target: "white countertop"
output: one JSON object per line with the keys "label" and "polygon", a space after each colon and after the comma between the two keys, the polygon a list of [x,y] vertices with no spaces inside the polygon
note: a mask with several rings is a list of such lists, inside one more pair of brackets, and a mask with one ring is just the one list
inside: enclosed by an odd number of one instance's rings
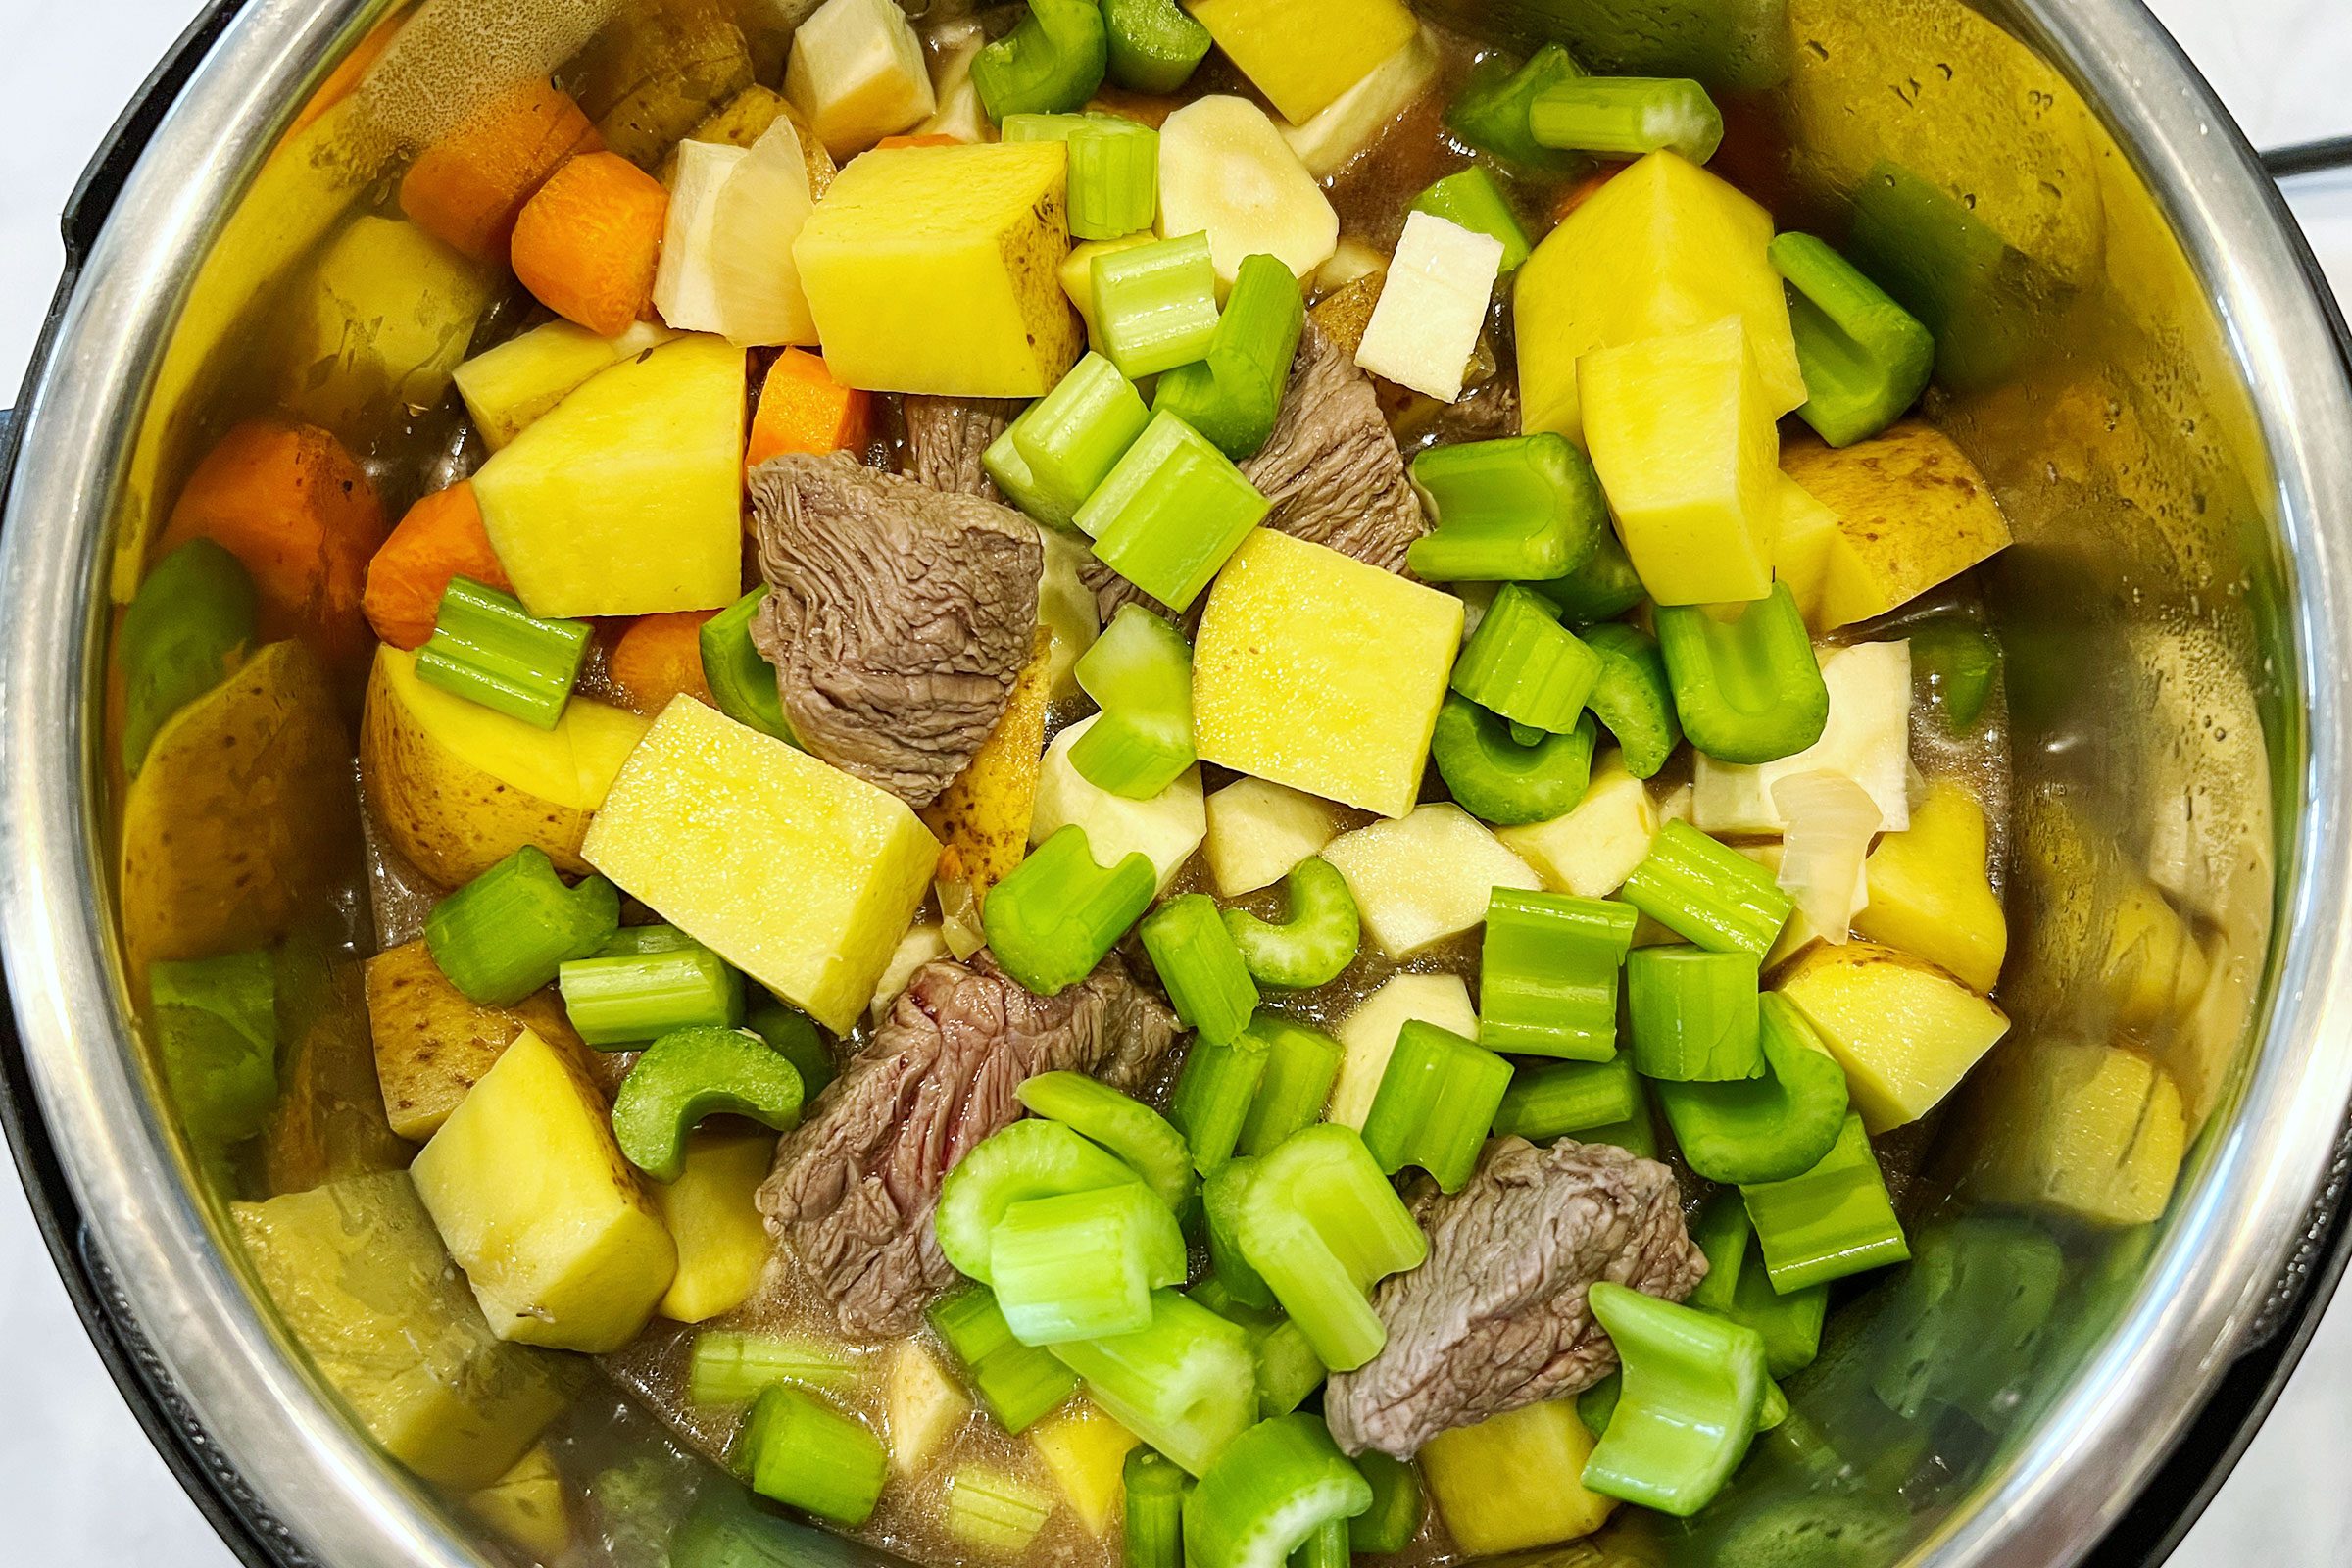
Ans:
{"label": "white countertop", "polygon": [[[42,1250],[12,1168],[0,1162],[0,1561],[64,1568],[135,1562],[141,1568],[230,1568],[232,1560],[152,1452],[101,1369]],[[18,383],[60,266],[56,216],[89,153],[119,109],[197,7],[188,0],[0,0],[0,404]],[[2182,1568],[2337,1568],[2352,1563],[2352,1489],[2344,1470],[2352,1451],[2352,1294],[2334,1307],[2277,1412],[2175,1562]],[[2153,7],[2214,80],[2259,146],[2352,132],[2352,6],[2345,0],[2154,0]],[[2314,223],[2314,236],[2339,284],[2352,291],[2352,193]]]}

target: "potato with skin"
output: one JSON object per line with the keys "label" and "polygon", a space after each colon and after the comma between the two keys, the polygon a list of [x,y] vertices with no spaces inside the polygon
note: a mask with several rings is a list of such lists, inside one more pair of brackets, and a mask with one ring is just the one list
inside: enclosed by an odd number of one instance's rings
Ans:
{"label": "potato with skin", "polygon": [[1824,543],[1816,623],[1828,629],[1885,614],[2007,548],[2012,533],[1989,488],[1975,466],[1950,438],[1925,420],[1905,419],[1875,438],[1835,450],[1809,435],[1789,440],[1781,456],[1786,474],[1837,517],[1837,532]]}
{"label": "potato with skin", "polygon": [[1775,987],[1814,1025],[1846,1073],[1853,1105],[1873,1135],[1914,1122],[1942,1101],[2009,1028],[2009,1018],[1996,1006],[1936,966],[1866,941],[1821,947],[1799,961]]}
{"label": "potato with skin", "polygon": [[515,1038],[528,1029],[583,1063],[588,1050],[572,1028],[557,992],[547,988],[507,1008],[477,1005],[449,982],[421,939],[381,953],[366,963],[367,1001],[378,1079],[390,1127],[401,1138],[418,1142],[429,1139]]}
{"label": "potato with skin", "polygon": [[1995,1056],[1974,1101],[1978,1157],[1969,1180],[1972,1190],[1984,1200],[2045,1209],[2097,1225],[2144,1225],[2161,1217],[2170,1200],[2187,1140],[2181,1094],[2170,1075],[2144,1054],[2118,1046],[2067,1041],[2023,1042]]}
{"label": "potato with skin", "polygon": [[273,1194],[303,1192],[329,1182],[406,1168],[416,1147],[390,1130],[369,1033],[363,968],[330,946],[324,932],[298,933],[281,947],[277,966],[277,1014],[280,1032],[279,1097],[261,1143],[265,1190]]}
{"label": "potato with skin", "polygon": [[979,900],[1016,868],[1026,855],[1045,742],[1044,731],[1054,647],[1053,633],[1041,627],[1036,636],[1032,659],[1019,673],[999,723],[962,773],[919,816],[943,844],[937,879],[946,883],[964,882]]}

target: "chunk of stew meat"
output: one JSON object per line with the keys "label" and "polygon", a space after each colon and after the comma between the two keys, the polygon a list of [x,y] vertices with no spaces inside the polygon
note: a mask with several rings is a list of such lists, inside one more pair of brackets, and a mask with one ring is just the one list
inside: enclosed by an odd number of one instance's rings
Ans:
{"label": "chunk of stew meat", "polygon": [[957,398],[910,394],[902,400],[906,444],[906,472],[933,490],[995,501],[1002,498],[981,462],[987,449],[1005,429],[1022,405],[1017,400]]}
{"label": "chunk of stew meat", "polygon": [[1277,421],[1265,446],[1240,467],[1272,504],[1265,525],[1391,571],[1404,572],[1408,546],[1425,532],[1424,514],[1372,382],[1353,363],[1348,351],[1309,320],[1302,330]]}

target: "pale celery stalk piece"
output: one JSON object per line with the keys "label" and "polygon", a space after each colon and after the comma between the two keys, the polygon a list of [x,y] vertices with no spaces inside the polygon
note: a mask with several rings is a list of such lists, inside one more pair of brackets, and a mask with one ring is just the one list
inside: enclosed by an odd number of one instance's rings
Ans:
{"label": "pale celery stalk piece", "polygon": [[1355,356],[1358,368],[1446,404],[1458,399],[1500,273],[1505,245],[1494,236],[1472,231],[1429,213],[1409,214],[1380,296]]}
{"label": "pale celery stalk piece", "polygon": [[921,41],[903,11],[890,0],[826,0],[796,29],[784,78],[785,96],[804,114],[829,152],[839,159],[861,152],[885,136],[905,131],[933,114],[938,107]]}

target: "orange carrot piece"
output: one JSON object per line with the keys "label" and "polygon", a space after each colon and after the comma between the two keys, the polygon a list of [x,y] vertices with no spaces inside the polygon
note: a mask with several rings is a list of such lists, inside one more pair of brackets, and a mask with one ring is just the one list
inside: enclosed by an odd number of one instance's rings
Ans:
{"label": "orange carrot piece", "polygon": [[261,610],[261,633],[267,641],[299,636],[331,664],[355,669],[368,655],[370,641],[361,606],[369,560],[387,536],[383,509],[365,471],[331,432],[313,426],[255,419],[232,428],[191,474],[152,553],[157,559],[197,536],[213,539],[237,557],[254,578]]}
{"label": "orange carrot piece", "polygon": [[703,668],[700,641],[701,628],[717,611],[692,611],[648,614],[636,618],[614,644],[607,664],[609,676],[633,710],[649,716],[657,714],[677,695],[690,695],[710,705],[713,702]]}
{"label": "orange carrot piece", "polygon": [[1554,222],[1562,221],[1599,190],[1628,165],[1614,162],[1605,162],[1566,188],[1556,200],[1551,215]]}
{"label": "orange carrot piece", "polygon": [[511,262],[517,277],[541,303],[565,318],[607,338],[617,335],[649,312],[669,197],[660,181],[616,154],[602,151],[571,158],[531,197],[516,221],[511,244]]}
{"label": "orange carrot piece", "polygon": [[505,592],[513,586],[489,540],[470,481],[463,481],[416,501],[368,564],[363,606],[368,619],[383,642],[406,651],[422,646],[434,631],[439,604],[453,577],[464,576]]}
{"label": "orange carrot piece", "polygon": [[926,148],[961,146],[959,138],[944,133],[887,135],[875,144],[875,150],[903,148]]}
{"label": "orange carrot piece", "polygon": [[871,410],[870,393],[836,382],[820,356],[797,349],[786,349],[775,361],[762,387],[747,449],[747,466],[755,466],[780,454],[861,450],[869,437]]}
{"label": "orange carrot piece", "polygon": [[400,184],[403,213],[432,234],[478,261],[504,264],[514,226],[525,204],[569,156],[604,149],[602,138],[571,97],[543,80],[533,80],[503,94],[448,136],[419,153]]}

